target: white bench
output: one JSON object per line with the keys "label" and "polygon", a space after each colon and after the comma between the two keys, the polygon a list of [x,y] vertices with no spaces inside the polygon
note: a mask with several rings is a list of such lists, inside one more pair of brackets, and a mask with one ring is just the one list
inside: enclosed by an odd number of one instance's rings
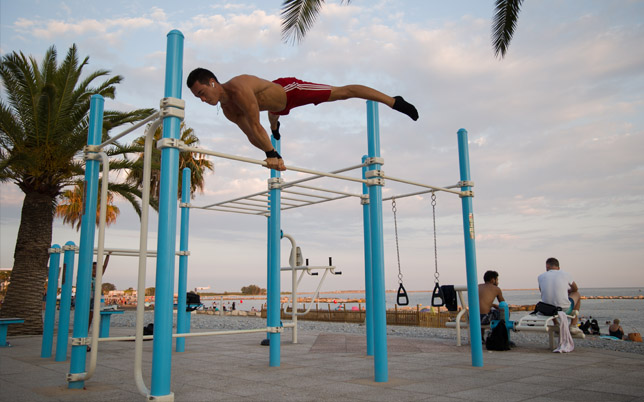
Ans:
{"label": "white bench", "polygon": [[[461,309],[456,316],[454,321],[450,321],[445,324],[447,328],[456,328],[457,346],[461,346],[461,329],[467,329],[469,326],[469,310],[465,301],[464,294],[467,290],[467,286],[454,286],[454,290],[456,291],[458,296],[457,301]],[[481,325],[481,330],[490,329],[490,325]],[[467,331],[469,342],[471,344],[471,339],[469,331]]]}
{"label": "white bench", "polygon": [[[514,323],[513,327],[514,331],[526,331],[547,333],[549,337],[549,345],[552,350],[556,349],[555,334],[559,335],[559,326],[556,320],[557,316],[544,316],[540,314],[533,315],[529,314]],[[445,327],[452,328],[456,328],[457,334],[457,346],[461,346],[461,329],[467,329],[469,326],[469,310],[465,301],[464,293],[468,291],[466,286],[453,286],[458,295],[458,302],[461,308],[454,321],[447,322]],[[576,338],[585,339],[584,333],[580,331],[570,334]],[[572,315],[566,315],[571,320],[578,315],[578,311],[574,310]],[[481,329],[489,329],[491,325],[481,325]],[[468,330],[468,337],[470,335]]]}
{"label": "white bench", "polygon": [[[555,334],[559,335],[559,325],[556,320],[557,316],[546,316],[539,314],[528,314],[520,319],[515,325],[515,331],[527,331],[548,333],[549,339],[549,345],[552,350],[556,349],[555,338]],[[571,332],[572,337],[584,339],[586,335],[581,331]],[[574,310],[572,315],[567,315],[568,318],[572,320],[578,315],[578,311]]]}

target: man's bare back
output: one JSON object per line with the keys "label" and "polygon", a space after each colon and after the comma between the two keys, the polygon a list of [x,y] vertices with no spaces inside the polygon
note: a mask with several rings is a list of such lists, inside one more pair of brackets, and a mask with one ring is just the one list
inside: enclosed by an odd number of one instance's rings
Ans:
{"label": "man's bare back", "polygon": [[239,97],[245,89],[250,89],[253,93],[259,107],[259,111],[265,111],[280,112],[286,105],[286,94],[283,87],[278,84],[272,82],[252,75],[240,75],[221,85],[230,99],[227,103],[222,103],[222,108],[235,105],[240,101]]}
{"label": "man's bare back", "polygon": [[501,289],[497,285],[490,283],[479,284],[478,290],[479,292],[479,300],[480,314],[487,314],[491,311],[492,307],[499,308],[494,302],[497,297],[499,301],[504,301]]}

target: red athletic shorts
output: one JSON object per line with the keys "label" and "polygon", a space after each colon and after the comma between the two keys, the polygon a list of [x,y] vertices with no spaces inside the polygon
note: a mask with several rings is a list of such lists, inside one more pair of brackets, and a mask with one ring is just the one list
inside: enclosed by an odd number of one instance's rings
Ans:
{"label": "red athletic shorts", "polygon": [[270,112],[275,115],[288,115],[291,109],[300,106],[306,105],[312,103],[316,105],[320,103],[328,101],[331,91],[331,86],[322,84],[318,84],[302,81],[293,77],[286,78],[280,78],[272,81],[282,86],[286,92],[287,100],[286,106],[282,111],[276,112]]}

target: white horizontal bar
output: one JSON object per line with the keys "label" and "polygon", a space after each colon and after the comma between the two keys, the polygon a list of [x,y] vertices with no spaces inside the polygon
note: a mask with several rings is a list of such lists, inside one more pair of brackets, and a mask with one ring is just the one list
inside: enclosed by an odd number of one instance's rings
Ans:
{"label": "white horizontal bar", "polygon": [[[285,188],[292,186],[296,184],[317,179],[323,177],[320,175],[300,179],[290,182],[285,182],[281,187],[282,189]],[[349,167],[339,169],[331,172],[331,173],[335,174],[344,172],[352,170],[359,168],[363,168],[364,164],[359,164],[361,165],[356,165]]]}
{"label": "white horizontal bar", "polygon": [[318,195],[307,193],[289,190],[282,190],[282,193],[286,193],[291,194],[300,195],[313,198],[328,199],[330,199],[330,197],[329,197]]}
{"label": "white horizontal bar", "polygon": [[[222,158],[260,165],[266,167],[267,165],[265,161],[249,158],[227,154],[209,150],[200,149],[199,148],[184,146],[179,147],[182,151],[209,155]],[[329,177],[338,179],[363,183],[367,183],[366,180],[332,173],[322,172],[310,169],[290,166],[286,166],[287,170],[310,174],[322,177]]]}
{"label": "white horizontal bar", "polygon": [[349,196],[340,196],[328,200],[312,201],[305,204],[300,205],[287,208],[282,208],[282,210],[287,210],[305,206],[313,205],[337,200],[342,199],[349,198]]}
{"label": "white horizontal bar", "polygon": [[[254,208],[244,207],[232,205],[220,205],[215,208],[226,208],[240,210],[244,211],[265,212],[269,212],[268,208],[259,208],[261,207]],[[225,211],[227,209],[221,209]],[[210,209],[212,208],[208,208],[206,209]]]}
{"label": "white horizontal bar", "polygon": [[[251,333],[268,332],[268,328],[260,328],[258,329],[241,330],[219,331],[204,332],[192,333],[185,333],[181,334],[177,333],[173,333],[172,336],[173,338],[206,336],[240,334],[247,333]],[[116,337],[98,338],[98,342],[105,342],[128,341],[135,340],[137,336],[128,336],[124,337]],[[145,340],[153,339],[154,335],[145,335],[141,338]]]}
{"label": "white horizontal bar", "polygon": [[189,333],[185,333],[181,334],[175,333],[172,336],[173,338],[188,337],[211,336],[218,335],[244,334],[247,333],[260,333],[271,332],[268,327],[263,328],[242,330],[218,331],[207,332]]}
{"label": "white horizontal bar", "polygon": [[352,193],[335,190],[320,188],[311,186],[301,185],[298,184],[293,186],[296,187],[308,189],[318,191],[344,195],[360,198],[361,194]]}
{"label": "white horizontal bar", "polygon": [[288,266],[290,267],[281,267],[280,270],[283,271],[293,271],[293,270],[297,271],[302,270],[302,271],[315,270],[330,269],[334,269],[337,267],[335,266],[307,266],[293,267],[295,268]]}
{"label": "white horizontal bar", "polygon": [[426,188],[432,189],[436,191],[442,191],[459,195],[462,193],[461,191],[451,190],[447,188],[440,187],[428,185],[411,181],[403,179],[391,177],[392,176],[383,176],[384,179],[408,184]]}
{"label": "white horizontal bar", "polygon": [[199,208],[207,208],[215,206],[219,206],[219,205],[235,201],[243,200],[244,199],[248,199],[251,197],[268,194],[267,193],[267,191],[261,191],[263,192],[252,193],[254,194],[247,195],[216,203],[207,205]]}
{"label": "white horizontal bar", "polygon": [[142,120],[115,136],[111,138],[99,145],[100,148],[102,148],[113,143],[124,136],[130,133],[143,126],[149,122],[158,118],[160,118],[160,111],[156,111],[155,113],[146,118]]}
{"label": "white horizontal bar", "polygon": [[240,211],[224,209],[220,207],[207,207],[209,208],[203,207],[193,207],[193,208],[206,210],[211,211],[229,212],[236,213],[252,215],[265,215],[269,213],[269,211],[268,210],[263,212],[254,212],[256,213],[250,212]]}

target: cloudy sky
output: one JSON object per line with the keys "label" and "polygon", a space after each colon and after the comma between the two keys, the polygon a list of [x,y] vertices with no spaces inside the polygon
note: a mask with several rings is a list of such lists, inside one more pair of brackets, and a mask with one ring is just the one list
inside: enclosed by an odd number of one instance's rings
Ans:
{"label": "cloudy sky", "polygon": [[[348,6],[330,0],[310,34],[297,47],[280,41],[279,1],[88,1],[0,1],[0,53],[21,51],[38,59],[54,44],[61,60],[74,42],[90,61],[85,73],[104,68],[125,78],[107,109],[157,107],[163,91],[166,32],[178,28],[185,36],[184,75],[199,65],[213,70],[222,82],[244,72],[268,79],[289,76],[334,85],[357,83],[372,86],[390,95],[402,95],[420,110],[418,122],[380,105],[382,155],[387,175],[444,187],[459,181],[456,133],[461,126],[469,131],[479,278],[487,268],[499,271],[503,288],[533,288],[548,256],[558,257],[563,269],[571,272],[580,287],[644,286],[644,95],[644,1],[525,1],[508,55],[502,60],[494,57],[490,37],[494,1],[428,2],[424,0],[355,0]],[[266,287],[266,220],[262,217],[193,210],[191,217],[189,286],[234,291],[252,283]],[[363,100],[351,100],[296,109],[282,121],[282,153],[287,165],[330,171],[358,164],[366,149],[366,114]],[[312,265],[324,265],[330,255],[344,275],[330,278],[322,289],[364,289],[362,214],[358,199],[351,199],[283,212],[283,231],[294,236]],[[433,289],[434,263],[432,218],[429,196],[397,200],[400,258],[407,290]],[[200,103],[184,86],[187,125],[195,130],[204,148],[255,158],[264,158],[217,109]],[[457,196],[441,193],[437,200],[438,267],[442,284],[466,282],[460,202]],[[202,205],[264,190],[268,171],[258,166],[214,159],[216,173],[208,175],[205,194],[198,194],[193,203]],[[1,267],[11,267],[23,195],[14,184],[0,185]],[[107,232],[106,247],[133,248],[138,242],[137,216],[127,204],[121,203],[121,217]],[[397,263],[391,202],[383,203],[387,289],[397,288]],[[136,259],[114,256],[104,279],[120,288],[136,286]],[[78,242],[79,234],[56,219],[53,243]],[[317,186],[360,193],[360,184],[319,180]],[[416,191],[408,186],[388,182],[383,192],[386,197]],[[317,284],[315,277],[301,283],[304,290],[314,289]],[[154,262],[149,263],[148,286],[154,286]],[[150,244],[155,247],[156,219],[152,219]],[[284,240],[282,265],[286,265],[290,245]],[[301,176],[289,171],[283,176],[288,182]],[[291,286],[283,273],[283,290]]]}

